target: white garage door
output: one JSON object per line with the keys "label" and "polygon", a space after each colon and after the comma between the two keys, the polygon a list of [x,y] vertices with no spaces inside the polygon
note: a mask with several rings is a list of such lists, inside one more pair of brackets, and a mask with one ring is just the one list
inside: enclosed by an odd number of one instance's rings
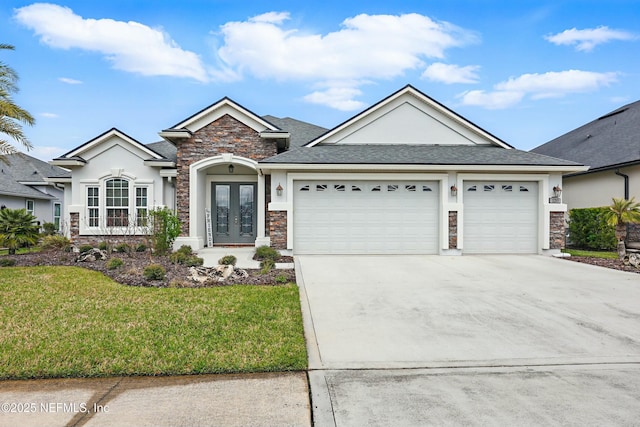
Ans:
{"label": "white garage door", "polygon": [[438,252],[438,182],[358,181],[296,181],[294,185],[294,254],[431,254]]}
{"label": "white garage door", "polygon": [[463,199],[464,207],[464,240],[463,244],[465,253],[538,253],[538,184],[534,182],[465,182]]}

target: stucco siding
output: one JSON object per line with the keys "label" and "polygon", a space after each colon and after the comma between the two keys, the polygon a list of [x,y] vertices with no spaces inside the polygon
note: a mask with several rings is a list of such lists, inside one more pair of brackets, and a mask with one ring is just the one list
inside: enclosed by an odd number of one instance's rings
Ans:
{"label": "stucco siding", "polygon": [[[567,204],[569,209],[603,206],[610,205],[612,198],[624,198],[624,181],[623,177],[616,175],[614,169],[605,171],[564,178],[563,201]],[[630,167],[621,168],[620,172],[629,176],[629,198],[634,197],[640,201],[640,165]]]}

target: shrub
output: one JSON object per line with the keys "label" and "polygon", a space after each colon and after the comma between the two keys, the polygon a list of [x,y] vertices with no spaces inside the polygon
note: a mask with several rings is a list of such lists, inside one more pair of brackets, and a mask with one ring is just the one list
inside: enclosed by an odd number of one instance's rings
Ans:
{"label": "shrub", "polygon": [[108,251],[109,247],[109,244],[105,241],[103,241],[99,243],[97,247],[99,247],[97,248],[104,251]]}
{"label": "shrub", "polygon": [[187,245],[183,245],[175,252],[183,253],[181,254],[188,255],[192,255],[193,253],[192,247]]}
{"label": "shrub", "polygon": [[165,207],[152,210],[149,213],[151,221],[152,236],[151,240],[154,253],[158,255],[164,255],[168,253],[174,241],[180,235],[180,221],[177,216],[169,209]]}
{"label": "shrub", "polygon": [[261,246],[256,249],[256,258],[259,260],[265,260],[269,259],[274,261],[278,259],[280,257],[280,253],[275,249],[265,245],[266,246]]}
{"label": "shrub", "polygon": [[55,224],[50,222],[46,222],[42,224],[42,233],[47,236],[55,235],[56,234],[58,230]]}
{"label": "shrub", "polygon": [[202,266],[204,261],[203,258],[193,255],[192,256],[188,256],[182,264],[183,264],[188,267]]}
{"label": "shrub", "polygon": [[235,266],[237,261],[237,259],[235,256],[231,255],[227,255],[218,260],[218,264],[221,265],[231,265]]}
{"label": "shrub", "polygon": [[123,253],[130,253],[131,249],[130,245],[129,245],[126,243],[119,243],[115,248],[116,252]]}
{"label": "shrub", "polygon": [[145,252],[147,250],[147,246],[145,244],[141,243],[137,245],[136,244],[135,251],[138,252]]}
{"label": "shrub", "polygon": [[11,258],[0,258],[0,267],[8,267],[13,266],[16,264],[16,260]]}
{"label": "shrub", "polygon": [[287,276],[283,274],[279,274],[281,275],[276,276],[275,281],[276,283],[285,284],[287,281]]}
{"label": "shrub", "polygon": [[172,253],[169,256],[170,261],[175,264],[183,264],[187,258],[189,256],[181,252],[177,251]]}
{"label": "shrub", "polygon": [[107,261],[106,266],[107,269],[112,270],[116,269],[120,267],[124,264],[123,260],[119,258],[112,258]]}
{"label": "shrub", "polygon": [[150,264],[145,267],[143,271],[143,275],[146,279],[151,280],[163,280],[166,272],[163,266],[158,264]]}
{"label": "shrub", "polygon": [[46,235],[42,240],[40,244],[41,248],[46,250],[49,249],[58,249],[65,250],[71,246],[71,242],[67,237],[60,235]]}
{"label": "shrub", "polygon": [[275,266],[275,261],[272,259],[267,258],[260,262],[261,274],[266,274],[272,270]]}
{"label": "shrub", "polygon": [[36,218],[24,209],[12,209],[6,208],[0,210],[0,247],[7,247],[10,255],[15,254],[17,249],[26,245],[35,245],[39,237],[39,227],[36,223]]}
{"label": "shrub", "polygon": [[611,225],[607,224],[607,215],[608,208],[604,207],[596,208],[573,209],[569,211],[570,217],[569,224],[570,240],[573,246],[586,249],[605,250],[615,249],[617,245],[617,240],[615,234],[615,227]]}
{"label": "shrub", "polygon": [[85,244],[87,245],[81,245],[79,248],[79,252],[82,253],[88,252],[92,250],[93,249],[93,245]]}

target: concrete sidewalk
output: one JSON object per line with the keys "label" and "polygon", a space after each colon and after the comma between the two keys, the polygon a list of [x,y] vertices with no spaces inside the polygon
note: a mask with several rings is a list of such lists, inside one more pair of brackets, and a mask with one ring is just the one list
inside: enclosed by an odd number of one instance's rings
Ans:
{"label": "concrete sidewalk", "polygon": [[121,377],[97,379],[68,379],[9,381],[0,381],[0,427],[23,426],[173,426],[311,426],[311,420],[307,379],[305,372],[236,375],[216,375],[161,377]]}

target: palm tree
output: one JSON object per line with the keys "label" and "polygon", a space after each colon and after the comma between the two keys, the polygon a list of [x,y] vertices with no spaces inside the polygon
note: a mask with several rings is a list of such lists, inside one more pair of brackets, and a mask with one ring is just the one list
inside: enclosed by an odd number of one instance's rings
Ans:
{"label": "palm tree", "polygon": [[36,223],[36,218],[24,209],[10,209],[6,208],[0,210],[0,246],[9,248],[9,255],[15,254],[17,249],[25,245],[34,245],[38,242],[39,232],[39,227]]}
{"label": "palm tree", "polygon": [[[0,135],[5,134],[22,145],[28,150],[33,147],[24,134],[21,124],[33,125],[35,120],[28,111],[21,108],[12,100],[12,94],[18,93],[18,85],[17,87],[18,76],[15,70],[0,61]],[[14,153],[18,150],[7,140],[0,137],[0,159],[4,155]],[[0,51],[5,50],[14,50],[14,46],[6,44],[0,44]]]}
{"label": "palm tree", "polygon": [[615,233],[618,240],[618,253],[622,258],[626,252],[625,242],[627,233],[627,223],[640,223],[640,203],[635,201],[635,197],[633,197],[629,200],[621,198],[613,198],[608,211],[605,215],[608,224],[615,227]]}

